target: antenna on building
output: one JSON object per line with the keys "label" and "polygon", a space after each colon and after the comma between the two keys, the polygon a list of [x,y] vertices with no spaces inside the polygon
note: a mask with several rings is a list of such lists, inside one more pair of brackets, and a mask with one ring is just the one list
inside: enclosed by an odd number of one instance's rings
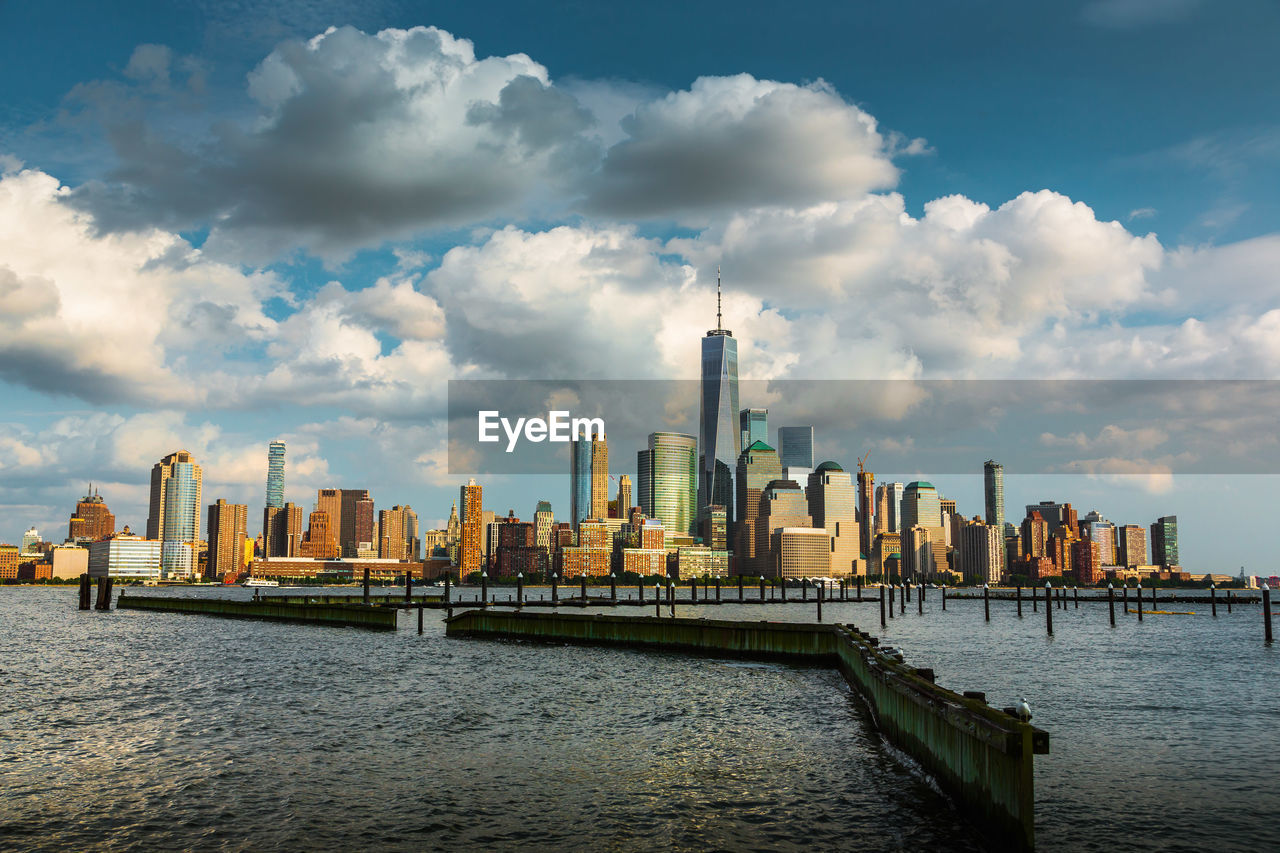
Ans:
{"label": "antenna on building", "polygon": [[723,329],[721,310],[721,272],[719,264],[717,267],[717,329]]}

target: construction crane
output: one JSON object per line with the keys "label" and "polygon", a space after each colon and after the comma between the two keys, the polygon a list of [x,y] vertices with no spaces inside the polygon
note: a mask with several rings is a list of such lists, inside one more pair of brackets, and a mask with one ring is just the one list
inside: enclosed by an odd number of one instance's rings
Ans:
{"label": "construction crane", "polygon": [[857,460],[858,473],[863,474],[865,470],[864,466],[865,460],[870,456],[870,451],[867,451],[862,457]]}

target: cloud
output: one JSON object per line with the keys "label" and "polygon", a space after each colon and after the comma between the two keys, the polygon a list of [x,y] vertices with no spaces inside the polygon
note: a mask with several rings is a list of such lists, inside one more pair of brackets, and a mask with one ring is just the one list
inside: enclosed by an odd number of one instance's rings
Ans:
{"label": "cloud", "polygon": [[1095,26],[1112,29],[1130,29],[1179,21],[1188,18],[1202,5],[1201,0],[1093,0],[1082,9],[1081,16],[1084,21]]}
{"label": "cloud", "polygon": [[1137,219],[1149,218],[1155,216],[1157,212],[1155,208],[1149,207],[1144,207],[1131,210],[1126,217],[1129,221]]}
{"label": "cloud", "polygon": [[[806,86],[767,81],[744,74],[728,77],[701,77],[688,89],[642,105],[621,123],[627,136],[607,151],[599,178],[588,195],[587,209],[619,216],[660,216],[698,214],[764,205],[805,205],[820,201],[852,198],[896,185],[898,173],[874,117],[847,103],[823,81]],[[921,153],[924,140],[912,140],[902,153]]]}
{"label": "cloud", "polygon": [[[552,87],[546,69],[523,54],[477,59],[471,43],[436,28],[389,29],[372,36],[346,26],[305,41],[284,41],[249,74],[248,92],[259,108],[249,123],[221,122],[210,129],[211,138],[192,150],[159,139],[145,126],[112,127],[119,166],[107,180],[79,186],[68,200],[80,209],[94,212],[99,229],[111,232],[158,224],[173,228],[216,223],[204,249],[212,254],[262,261],[299,246],[324,257],[342,257],[356,248],[408,236],[427,227],[455,227],[537,205],[539,196],[576,179],[599,158],[593,140],[584,134],[594,120],[572,97]],[[130,63],[136,75],[160,73],[163,56],[153,51]]]}

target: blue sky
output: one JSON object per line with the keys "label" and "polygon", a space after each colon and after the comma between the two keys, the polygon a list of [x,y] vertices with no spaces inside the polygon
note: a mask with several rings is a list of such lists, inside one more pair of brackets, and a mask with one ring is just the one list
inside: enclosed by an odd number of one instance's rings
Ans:
{"label": "blue sky", "polygon": [[[440,419],[445,379],[461,377],[689,378],[709,309],[709,275],[725,266],[728,322],[742,341],[744,372],[758,378],[1275,378],[1280,365],[1274,270],[1280,267],[1279,9],[1267,1],[1084,0],[1051,3],[979,2],[775,4],[299,3],[267,9],[223,3],[0,5],[0,154],[8,192],[0,192],[0,301],[0,376],[9,414],[0,417],[0,539],[13,542],[30,523],[58,537],[84,481],[97,481],[122,520],[140,526],[148,461],[182,445],[206,456],[207,494],[260,505],[267,440],[291,440],[290,499],[309,505],[318,485],[369,486],[380,504],[411,502],[426,521],[445,517],[460,477],[449,469]],[[1136,524],[1173,511],[1183,520],[1184,563],[1275,570],[1267,543],[1248,541],[1274,478],[1107,477],[1010,478],[1010,505],[1058,498]],[[558,480],[507,478],[490,484],[494,508],[528,512],[539,496],[565,503]],[[971,513],[980,510],[978,480],[934,478]],[[1169,467],[1167,446],[1144,457],[1148,474]]]}

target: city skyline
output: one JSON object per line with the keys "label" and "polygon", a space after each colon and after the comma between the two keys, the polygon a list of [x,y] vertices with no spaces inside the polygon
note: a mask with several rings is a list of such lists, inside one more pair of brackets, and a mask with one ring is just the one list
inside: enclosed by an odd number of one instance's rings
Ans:
{"label": "city skyline", "polygon": [[[19,67],[0,82],[15,107],[0,120],[0,297],[6,309],[0,376],[10,413],[0,425],[0,541],[17,541],[28,527],[57,531],[92,478],[123,525],[145,528],[148,465],[182,447],[208,467],[205,497],[249,506],[254,527],[263,493],[262,445],[280,437],[291,449],[285,500],[306,508],[317,488],[365,488],[421,509],[423,526],[438,527],[462,479],[448,473],[442,413],[445,379],[458,376],[698,377],[698,339],[710,325],[714,267],[724,265],[724,314],[747,378],[1104,376],[1225,378],[1280,374],[1271,272],[1280,262],[1280,213],[1267,193],[1275,102],[1251,87],[1214,88],[1245,47],[1196,64],[1164,57],[1214,54],[1222,43],[1265,44],[1266,7],[1248,2],[1228,14],[1198,2],[1161,17],[1100,2],[1051,11],[996,4],[1018,25],[1033,73],[1015,82],[986,67],[941,110],[930,83],[958,58],[949,41],[919,55],[911,9],[878,12],[873,26],[852,27],[858,46],[796,21],[769,52],[698,35],[736,25],[701,5],[675,33],[634,22],[664,44],[709,43],[671,63],[592,54],[584,38],[533,21],[516,33],[478,14],[449,10],[433,20],[339,4],[282,19],[227,48],[224,17],[185,6],[105,27],[91,6],[61,18],[69,59],[36,54],[13,35],[52,22],[50,10],[5,8],[0,37]],[[1065,498],[1128,524],[1176,514],[1184,523],[1183,562],[1218,569],[1270,570],[1271,548],[1237,533],[1262,527],[1276,477],[1022,477],[1009,471],[1004,482],[1008,506]],[[302,140],[288,135],[305,97],[334,98],[334,70],[358,55],[371,71],[353,102],[376,104],[369,140],[347,139],[343,114]],[[1058,73],[1067,56],[1043,45],[1065,31],[1072,49],[1132,43],[1144,48],[1068,79]],[[969,510],[981,506],[981,480],[886,469],[871,455],[881,480],[928,480]],[[485,483],[522,515],[555,486],[535,478]],[[343,190],[280,151],[343,150]],[[1178,84],[1178,123],[1165,121],[1144,83],[1154,66]],[[413,88],[405,80],[444,80],[457,71],[479,108],[464,111],[453,88]],[[469,115],[427,142],[414,116]],[[1121,435],[1136,457],[1159,454],[1158,435]],[[820,428],[813,462],[832,459],[851,471],[857,454],[825,448]],[[379,198],[384,168],[404,178],[405,199]],[[632,447],[614,447],[614,473],[634,476]],[[900,56],[912,56],[910,75],[868,73]],[[217,146],[219,127],[236,126],[252,144]],[[378,141],[422,139],[410,161]],[[957,10],[930,11],[986,43]],[[805,423],[802,413],[770,412],[771,424]],[[137,140],[150,139],[176,156],[152,158]],[[324,190],[306,202],[288,190],[304,183]],[[521,125],[528,113],[555,117],[545,128]],[[868,12],[852,6],[835,14],[851,25]],[[482,193],[450,194],[459,175]],[[689,162],[716,163],[690,180]],[[1013,121],[1033,108],[1042,121]],[[999,449],[975,448],[978,463]]]}

